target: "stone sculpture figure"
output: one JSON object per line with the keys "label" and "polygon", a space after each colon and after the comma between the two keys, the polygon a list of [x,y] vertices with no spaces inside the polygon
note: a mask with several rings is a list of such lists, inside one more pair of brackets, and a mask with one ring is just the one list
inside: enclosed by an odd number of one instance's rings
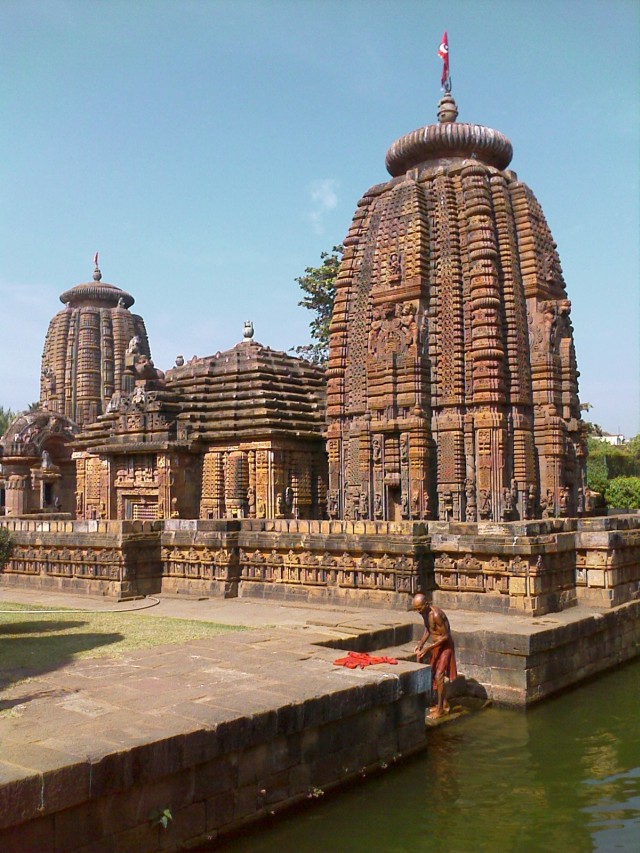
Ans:
{"label": "stone sculpture figure", "polygon": [[553,493],[551,489],[548,489],[545,497],[541,499],[540,504],[542,511],[542,518],[550,518],[555,516],[555,502]]}
{"label": "stone sculpture figure", "polygon": [[483,489],[480,493],[479,515],[482,520],[487,520],[491,518],[492,508],[490,491]]}
{"label": "stone sculpture figure", "polygon": [[141,339],[139,335],[134,335],[130,340],[127,347],[127,355],[133,355],[142,353],[141,346]]}

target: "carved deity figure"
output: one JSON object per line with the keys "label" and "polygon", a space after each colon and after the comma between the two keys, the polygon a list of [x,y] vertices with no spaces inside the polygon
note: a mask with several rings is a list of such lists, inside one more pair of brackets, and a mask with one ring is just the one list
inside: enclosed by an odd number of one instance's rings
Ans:
{"label": "carved deity figure", "polygon": [[369,515],[369,505],[368,492],[364,491],[360,493],[359,507],[360,515],[361,519],[368,519]]}
{"label": "carved deity figure", "polygon": [[547,489],[546,496],[540,499],[540,504],[542,511],[542,518],[550,518],[555,516],[555,502],[553,492],[551,489]]}
{"label": "carved deity figure", "polygon": [[374,497],[374,513],[376,518],[381,518],[383,514],[383,505],[382,496],[380,493],[376,493]]}
{"label": "carved deity figure", "polygon": [[146,392],[142,386],[137,386],[133,394],[131,399],[131,403],[138,408],[143,408],[146,402]]}
{"label": "carved deity figure", "polygon": [[54,370],[50,367],[46,367],[43,372],[43,376],[45,380],[46,385],[48,393],[55,393],[56,389],[56,379]]}
{"label": "carved deity figure", "polygon": [[107,405],[106,412],[109,413],[117,412],[119,410],[122,400],[122,396],[120,392],[116,391],[111,397]]}
{"label": "carved deity figure", "polygon": [[504,520],[509,520],[513,517],[514,511],[514,501],[513,494],[511,489],[505,488],[503,491],[503,516]]}
{"label": "carved deity figure", "polygon": [[448,521],[452,520],[453,514],[453,497],[451,491],[447,490],[442,495],[440,511],[440,521]]}
{"label": "carved deity figure", "polygon": [[378,436],[373,436],[372,441],[372,452],[373,460],[374,464],[379,464],[382,459],[382,451],[381,438]]}
{"label": "carved deity figure", "polygon": [[546,335],[546,337],[550,350],[553,349],[555,342],[557,319],[557,312],[555,303],[551,301],[548,301],[543,304],[543,319]]}
{"label": "carved deity figure", "polygon": [[247,501],[249,517],[255,517],[256,501],[256,495],[254,486],[249,485],[247,492]]}
{"label": "carved deity figure", "polygon": [[564,516],[568,515],[568,510],[570,491],[569,487],[565,486],[560,490],[559,499],[559,515]]}
{"label": "carved deity figure", "polygon": [[389,282],[391,286],[396,286],[400,283],[402,275],[401,263],[399,254],[397,252],[393,252],[389,257]]}
{"label": "carved deity figure", "polygon": [[283,498],[285,506],[289,512],[293,508],[294,500],[294,491],[291,486],[287,486],[284,491]]}
{"label": "carved deity figure", "polygon": [[491,518],[492,510],[491,499],[491,495],[489,491],[485,489],[480,490],[479,513],[481,520],[487,520]]}
{"label": "carved deity figure", "polygon": [[404,331],[407,347],[412,347],[416,341],[417,331],[415,320],[416,307],[411,303],[405,303],[402,307],[400,321]]}
{"label": "carved deity figure", "polygon": [[475,522],[477,517],[477,508],[474,481],[470,478],[465,479],[465,493],[466,501],[465,520],[468,522]]}

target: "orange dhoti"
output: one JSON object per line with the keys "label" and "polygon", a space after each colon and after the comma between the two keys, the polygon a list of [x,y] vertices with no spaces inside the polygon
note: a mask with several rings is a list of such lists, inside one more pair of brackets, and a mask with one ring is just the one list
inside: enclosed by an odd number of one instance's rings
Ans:
{"label": "orange dhoti", "polygon": [[430,662],[433,682],[437,682],[445,676],[452,682],[457,676],[457,669],[455,657],[455,651],[453,641],[449,640],[433,649],[430,654]]}

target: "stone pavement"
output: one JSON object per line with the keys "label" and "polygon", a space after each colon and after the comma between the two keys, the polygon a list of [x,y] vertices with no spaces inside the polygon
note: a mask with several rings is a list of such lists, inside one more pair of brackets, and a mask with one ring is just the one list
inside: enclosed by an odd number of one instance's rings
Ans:
{"label": "stone pavement", "polygon": [[[14,684],[0,693],[0,847],[5,851],[99,851],[98,839],[112,832],[109,850],[155,850],[147,814],[167,799],[181,816],[180,838],[200,837],[227,820],[246,821],[270,806],[261,800],[262,783],[253,778],[266,760],[259,750],[272,743],[268,767],[280,803],[304,796],[308,780],[335,780],[348,771],[424,745],[423,711],[429,684],[428,669],[410,660],[422,624],[415,614],[386,610],[269,602],[248,598],[195,600],[159,596],[157,605],[147,600],[118,604],[99,598],[0,587],[0,601],[98,611],[141,609],[140,618],[168,617],[194,619],[244,626],[251,630],[137,651],[122,657],[78,660]],[[590,658],[591,640],[611,621],[611,660],[620,662],[620,619],[638,632],[638,602],[606,614],[580,607],[540,617],[448,610],[458,650],[462,689],[480,687],[479,695],[520,699],[551,675],[550,690],[574,683],[582,665],[585,677],[596,671]],[[332,665],[342,649],[390,654],[400,662],[355,671]],[[212,795],[219,783],[196,769],[214,766],[224,753],[227,791]],[[293,748],[295,756],[282,783],[282,755]],[[185,783],[191,799],[181,805],[177,794]],[[306,753],[301,745],[302,732],[316,748]],[[562,646],[564,660],[560,677],[556,650]],[[164,779],[173,779],[170,798]]]}
{"label": "stone pavement", "polygon": [[[198,619],[247,626],[250,630],[143,650],[117,658],[104,657],[70,662],[0,692],[0,833],[3,850],[77,849],[79,805],[127,788],[133,781],[142,792],[141,782],[153,782],[205,760],[198,750],[211,750],[210,741],[200,737],[216,731],[216,750],[229,752],[262,737],[302,726],[302,720],[287,721],[287,716],[304,715],[304,727],[331,721],[335,713],[347,718],[351,712],[362,710],[364,690],[370,703],[423,691],[428,687],[427,669],[408,662],[354,671],[332,665],[343,642],[347,646],[370,632],[379,632],[377,645],[395,646],[409,639],[405,614],[276,605],[248,600],[190,601],[163,598],[157,606],[141,611],[141,619],[162,616]],[[124,609],[146,606],[144,600],[125,606],[83,596],[55,595],[0,588],[0,600],[92,610]],[[130,826],[138,825],[152,802],[142,793]],[[90,833],[97,819],[87,817],[86,841],[89,851],[96,840]],[[102,825],[117,829],[119,817],[102,815]],[[44,826],[45,815],[55,815],[55,825]],[[15,837],[5,834],[16,824],[22,824]],[[74,814],[66,828],[64,814]],[[25,842],[24,827],[32,834]]]}

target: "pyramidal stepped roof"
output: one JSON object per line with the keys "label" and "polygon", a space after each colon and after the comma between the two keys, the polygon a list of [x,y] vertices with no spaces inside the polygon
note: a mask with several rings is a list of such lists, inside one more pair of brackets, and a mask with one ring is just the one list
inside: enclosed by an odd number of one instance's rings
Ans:
{"label": "pyramidal stepped roof", "polygon": [[167,388],[181,400],[181,420],[188,417],[191,437],[212,440],[230,435],[285,434],[306,437],[320,436],[324,427],[324,371],[305,361],[271,349],[248,337],[231,349],[208,357],[196,359],[166,372]]}

